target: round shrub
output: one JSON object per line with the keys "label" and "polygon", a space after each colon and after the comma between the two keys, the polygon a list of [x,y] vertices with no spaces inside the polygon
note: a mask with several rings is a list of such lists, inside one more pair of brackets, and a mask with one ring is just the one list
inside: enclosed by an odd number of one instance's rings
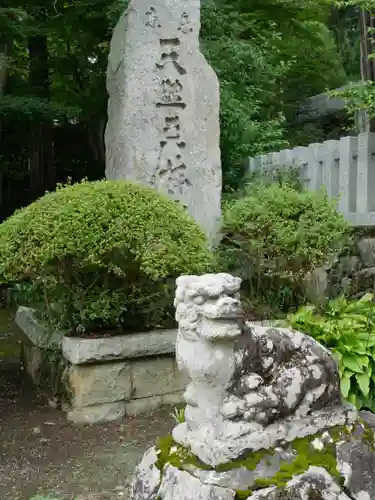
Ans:
{"label": "round shrub", "polygon": [[222,260],[230,271],[240,275],[244,280],[248,295],[254,304],[254,300],[274,310],[286,310],[296,304],[303,288],[303,281],[307,274],[315,268],[327,263],[330,259],[341,251],[348,241],[349,226],[336,209],[336,200],[330,200],[323,191],[313,192],[294,186],[289,183],[260,183],[247,185],[241,197],[228,203],[224,211],[222,231],[222,242],[219,250]]}
{"label": "round shrub", "polygon": [[174,281],[180,274],[201,273],[210,269],[212,258],[203,233],[182,206],[150,188],[124,181],[105,181],[89,182],[85,181],[74,185],[59,186],[55,192],[49,193],[25,208],[21,209],[0,225],[0,278],[4,283],[18,282],[21,295],[55,326],[78,333],[109,329],[113,332],[140,330],[169,326],[173,320],[173,303]]}

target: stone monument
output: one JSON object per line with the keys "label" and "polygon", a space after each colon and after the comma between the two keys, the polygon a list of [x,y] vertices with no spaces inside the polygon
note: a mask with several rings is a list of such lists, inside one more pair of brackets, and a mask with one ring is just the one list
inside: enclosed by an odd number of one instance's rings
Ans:
{"label": "stone monument", "polygon": [[375,456],[373,426],[375,416],[359,416],[355,408],[341,401],[338,371],[330,352],[310,337],[292,329],[260,326],[245,322],[242,318],[239,296],[240,280],[227,274],[199,276],[183,276],[178,279],[175,303],[179,326],[176,350],[179,367],[188,373],[191,380],[184,395],[187,404],[183,421],[174,428],[172,435],[162,439],[145,454],[134,475],[130,500],[375,500]]}
{"label": "stone monument", "polygon": [[183,204],[205,232],[210,242],[215,238],[220,224],[221,172],[219,141],[219,84],[216,75],[199,50],[200,10],[200,0],[130,0],[128,8],[115,27],[111,43],[107,74],[108,106],[108,121],[105,134],[106,152],[106,177],[110,179],[125,179],[146,185],[157,189]]}

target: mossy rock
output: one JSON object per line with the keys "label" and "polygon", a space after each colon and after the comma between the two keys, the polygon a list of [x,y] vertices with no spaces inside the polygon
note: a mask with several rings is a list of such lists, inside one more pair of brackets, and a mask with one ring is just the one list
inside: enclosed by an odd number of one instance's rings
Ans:
{"label": "mossy rock", "polygon": [[[310,471],[316,471],[322,483],[336,491],[343,491],[343,485],[350,488],[357,493],[363,485],[361,471],[369,469],[368,473],[369,481],[364,491],[369,491],[370,498],[375,498],[375,482],[372,478],[371,469],[375,467],[374,432],[367,422],[362,419],[354,426],[337,426],[317,434],[296,440],[277,449],[261,450],[249,453],[238,459],[215,468],[203,463],[187,449],[175,442],[171,435],[160,439],[157,444],[157,460],[156,465],[162,476],[167,467],[171,467],[176,470],[185,471],[200,479],[203,484],[214,484],[227,487],[236,492],[235,500],[262,499],[262,492],[273,492],[274,496],[269,499],[291,500],[298,497],[289,496],[296,477],[306,482],[306,489],[310,488],[308,481],[314,483]],[[239,469],[256,472],[260,465],[264,466],[268,459],[278,453],[281,449],[292,455],[292,459],[280,463],[279,471],[270,476],[257,477],[245,488],[238,489],[235,484],[230,484],[231,477],[230,472]],[[319,500],[324,498],[316,489],[316,485],[311,487],[311,493],[307,500]],[[217,483],[210,482],[214,471]],[[283,490],[286,496],[282,496]]]}

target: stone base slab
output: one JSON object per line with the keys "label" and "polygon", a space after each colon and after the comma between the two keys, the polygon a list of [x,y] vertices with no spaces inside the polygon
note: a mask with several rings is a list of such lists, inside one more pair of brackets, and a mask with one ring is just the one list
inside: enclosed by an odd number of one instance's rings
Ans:
{"label": "stone base slab", "polygon": [[[201,422],[200,427],[193,430],[187,426],[187,422],[182,423],[173,429],[173,437],[176,442],[189,449],[203,462],[214,467],[235,460],[246,452],[273,448],[281,444],[290,443],[296,439],[315,434],[327,428],[351,424],[357,420],[358,414],[355,408],[350,404],[330,407],[314,412],[306,417],[285,419],[264,427],[253,423],[214,420],[215,427],[209,421]],[[188,421],[188,407],[184,413]]]}

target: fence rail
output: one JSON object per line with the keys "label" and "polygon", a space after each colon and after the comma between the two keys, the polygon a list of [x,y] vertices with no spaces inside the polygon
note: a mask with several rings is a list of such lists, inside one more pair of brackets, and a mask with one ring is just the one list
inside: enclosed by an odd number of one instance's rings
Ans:
{"label": "fence rail", "polygon": [[375,226],[375,133],[362,133],[357,136],[351,136],[343,137],[339,140],[331,140],[320,143],[315,143],[305,147],[299,147],[259,156],[249,159],[248,168],[249,173],[261,171],[269,171],[276,167],[294,167],[299,169],[302,181],[309,190],[316,190],[325,187],[329,196],[334,197],[339,196],[338,209],[353,226],[358,227]]}

